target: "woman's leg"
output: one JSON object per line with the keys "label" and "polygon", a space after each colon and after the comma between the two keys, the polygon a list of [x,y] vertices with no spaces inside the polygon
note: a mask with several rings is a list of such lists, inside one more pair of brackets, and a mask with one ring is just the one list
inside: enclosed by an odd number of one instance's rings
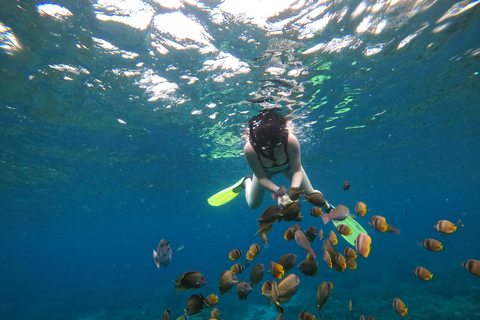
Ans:
{"label": "woman's leg", "polygon": [[261,185],[254,173],[252,179],[246,179],[244,183],[245,185],[245,195],[247,203],[251,209],[255,209],[259,207],[261,204],[263,200],[265,192],[265,188]]}

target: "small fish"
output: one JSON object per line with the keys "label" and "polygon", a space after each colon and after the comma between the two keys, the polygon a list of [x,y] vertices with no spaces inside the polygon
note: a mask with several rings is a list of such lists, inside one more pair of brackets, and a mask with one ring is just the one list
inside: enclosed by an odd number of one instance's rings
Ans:
{"label": "small fish", "polygon": [[285,195],[286,193],[286,188],[283,186],[280,187],[280,188],[275,191],[277,192],[270,194],[272,195],[272,199],[273,201],[277,200],[278,197],[281,197]]}
{"label": "small fish", "polygon": [[268,244],[267,237],[265,233],[261,233],[261,236],[262,242],[265,246],[266,245]]}
{"label": "small fish", "polygon": [[229,254],[229,259],[234,261],[238,259],[242,256],[242,251],[238,249],[236,249],[232,250]]}
{"label": "small fish", "polygon": [[162,316],[161,320],[170,320],[171,311],[170,307],[169,309],[164,310],[164,312]]}
{"label": "small fish", "polygon": [[184,311],[185,320],[186,318],[187,320],[189,316],[194,315],[200,313],[203,309],[203,303],[204,299],[202,295],[200,294],[201,295],[192,294],[188,299],[186,308]]}
{"label": "small fish", "polygon": [[278,264],[282,265],[283,267],[284,273],[287,273],[295,266],[298,256],[292,253],[288,253],[284,255],[279,259]]}
{"label": "small fish", "polygon": [[295,225],[286,230],[284,234],[284,239],[287,239],[285,240],[290,241],[294,239],[295,237],[295,233],[297,230],[301,230],[301,229],[300,225],[296,224]]}
{"label": "small fish", "polygon": [[284,315],[280,313],[279,313],[276,318],[275,320],[284,320]]}
{"label": "small fish", "polygon": [[365,320],[365,318],[362,314],[359,319],[360,320]]}
{"label": "small fish", "polygon": [[443,247],[442,243],[434,239],[426,239],[422,244],[425,249],[436,252],[443,250],[444,247]]}
{"label": "small fish", "polygon": [[314,257],[312,258],[316,259],[316,255],[312,248],[311,248],[310,244],[307,239],[305,235],[301,230],[297,230],[295,233],[295,239],[298,245],[302,248],[308,253],[309,253]]}
{"label": "small fish", "polygon": [[273,277],[280,279],[284,276],[284,270],[282,265],[271,261],[269,266],[270,270],[271,273]]}
{"label": "small fish", "polygon": [[361,216],[365,216],[365,215],[367,211],[367,207],[365,203],[360,201],[360,202],[357,203],[355,207],[355,212],[356,210],[357,215]]}
{"label": "small fish", "polygon": [[238,294],[240,300],[247,300],[247,298],[250,293],[253,289],[248,283],[242,281],[237,283],[237,289],[236,287],[237,292],[237,296]]}
{"label": "small fish", "polygon": [[349,303],[349,312],[352,312],[353,304],[353,300],[350,300]]}
{"label": "small fish", "polygon": [[184,273],[176,280],[175,285],[175,291],[184,291],[190,289],[194,289],[199,288],[207,284],[205,277],[200,272],[196,271],[190,271]]}
{"label": "small fish", "polygon": [[219,300],[218,296],[214,294],[211,294],[205,298],[204,303],[207,308],[209,308],[217,304]]}
{"label": "small fish", "polygon": [[323,231],[321,228],[318,233],[319,240],[322,240],[323,238]]}
{"label": "small fish", "polygon": [[326,263],[329,268],[333,268],[333,266],[330,254],[326,251],[325,251],[323,255],[324,259]]}
{"label": "small fish", "polygon": [[266,235],[267,234],[270,232],[273,226],[274,222],[261,222],[260,224],[259,222],[258,230],[256,234],[254,235],[262,234],[262,233]]}
{"label": "small fish", "polygon": [[281,211],[281,209],[279,206],[275,205],[271,205],[264,211],[259,219],[256,220],[262,223],[274,222],[278,219],[278,215]]}
{"label": "small fish", "polygon": [[341,253],[337,252],[336,256],[335,257],[335,261],[336,263],[340,268],[341,269],[337,271],[343,272],[345,270],[347,266],[345,258]]}
{"label": "small fish", "polygon": [[250,266],[250,262],[247,258],[244,263],[245,264],[245,268],[246,267]]}
{"label": "small fish", "polygon": [[315,261],[305,260],[298,265],[298,269],[306,276],[309,276],[314,277],[318,275],[318,262]]}
{"label": "small fish", "polygon": [[338,240],[336,235],[333,231],[332,229],[329,234],[329,238],[328,238],[331,242],[334,245],[338,244]]}
{"label": "small fish", "polygon": [[310,215],[314,217],[321,217],[323,212],[322,213],[322,208],[320,207],[313,207],[310,211]]}
{"label": "small fish", "polygon": [[235,275],[240,273],[244,270],[244,266],[240,263],[236,263],[238,264],[234,264],[231,268],[230,271]]}
{"label": "small fish", "polygon": [[338,205],[338,206],[327,214],[323,214],[321,218],[324,223],[325,224],[326,224],[331,220],[341,221],[346,219],[349,215],[349,208],[343,205]]}
{"label": "small fish", "polygon": [[330,282],[326,282],[326,281],[322,283],[321,283],[317,290],[317,307],[321,317],[321,309],[325,304],[330,296],[331,296],[333,288],[333,284]]}
{"label": "small fish", "polygon": [[247,253],[247,259],[249,260],[253,260],[260,251],[261,249],[260,245],[259,245],[256,243],[255,243],[251,245],[248,252]]}
{"label": "small fish", "polygon": [[154,262],[158,269],[159,269],[161,264],[164,267],[168,266],[171,261],[172,257],[172,251],[170,247],[170,241],[167,241],[162,239],[159,243],[157,249],[157,251],[153,250],[153,256]]}
{"label": "small fish", "polygon": [[296,201],[297,200],[303,195],[304,195],[304,190],[299,190],[299,187],[290,187],[289,190],[289,197],[292,201]]}
{"label": "small fish", "polygon": [[238,280],[236,276],[229,270],[224,270],[226,271],[223,271],[220,278],[220,282],[219,286],[221,294],[222,295],[230,291],[234,284],[238,283]]}
{"label": "small fish", "polygon": [[371,218],[371,219],[369,223],[371,225],[377,230],[381,232],[400,234],[400,230],[396,228],[393,227],[387,223],[385,218],[381,216],[377,215],[376,215]]}
{"label": "small fish", "polygon": [[371,238],[367,234],[362,232],[357,237],[355,241],[355,247],[358,254],[365,258],[367,258],[371,250]]}
{"label": "small fish", "polygon": [[355,259],[357,258],[357,254],[354,249],[350,247],[345,247],[343,251],[344,256],[348,259]]}
{"label": "small fish", "polygon": [[346,225],[342,224],[336,227],[337,230],[341,235],[348,236],[352,234],[352,232],[351,228]]}
{"label": "small fish", "polygon": [[315,225],[312,225],[304,232],[306,237],[309,242],[313,242],[317,235],[317,229]]}
{"label": "small fish", "polygon": [[307,195],[304,195],[305,200],[306,200],[311,204],[314,206],[321,207],[324,205],[325,205],[326,201],[322,193],[320,192],[314,192]]}
{"label": "small fish", "polygon": [[472,274],[478,276],[480,276],[480,261],[479,261],[472,259],[468,259],[463,265],[466,270]]}
{"label": "small fish", "polygon": [[297,291],[299,287],[300,282],[300,278],[296,275],[292,273],[287,276],[281,281],[278,283],[279,301],[280,303],[284,303],[290,300],[290,299]]}
{"label": "small fish", "polygon": [[315,316],[305,311],[301,311],[298,315],[299,320],[316,320]]}
{"label": "small fish", "polygon": [[355,270],[357,268],[357,264],[355,260],[356,259],[351,259],[347,258],[346,261],[346,266],[350,269]]}
{"label": "small fish", "polygon": [[438,223],[434,226],[440,233],[450,234],[458,230],[458,226],[447,220],[441,220],[437,222]]}
{"label": "small fish", "polygon": [[250,277],[250,286],[253,287],[261,281],[265,272],[265,265],[263,264],[256,264],[252,269]]}
{"label": "small fish", "polygon": [[405,304],[398,298],[394,298],[392,305],[394,309],[399,315],[404,316],[408,313],[408,308],[406,308]]}
{"label": "small fish", "polygon": [[350,186],[350,184],[348,180],[345,180],[342,187],[344,191],[345,189],[345,191],[349,190]]}
{"label": "small fish", "polygon": [[177,250],[178,251],[180,251],[184,249],[185,248],[184,245],[182,245],[178,247]]}
{"label": "small fish", "polygon": [[210,314],[210,319],[208,320],[220,320],[220,312],[218,308],[213,308]]}
{"label": "small fish", "polygon": [[300,222],[303,218],[303,216],[300,211],[300,203],[296,202],[293,202],[289,204],[285,206],[284,206],[279,216],[282,220],[287,222],[294,221]]}
{"label": "small fish", "polygon": [[431,274],[431,272],[426,269],[422,267],[418,267],[413,271],[416,276],[420,279],[427,281],[432,279],[433,278],[433,274]]}
{"label": "small fish", "polygon": [[371,315],[369,316],[368,316],[367,320],[375,320],[375,318]]}

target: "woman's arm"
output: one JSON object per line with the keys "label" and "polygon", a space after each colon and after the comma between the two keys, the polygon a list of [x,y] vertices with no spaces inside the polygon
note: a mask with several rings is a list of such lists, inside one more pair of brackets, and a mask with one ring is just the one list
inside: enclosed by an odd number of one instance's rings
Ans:
{"label": "woman's arm", "polygon": [[259,160],[255,151],[249,142],[247,142],[244,147],[244,154],[250,167],[262,186],[266,189],[272,192],[275,192],[280,188],[274,183],[266,176],[265,171]]}
{"label": "woman's arm", "polygon": [[297,139],[293,134],[289,134],[288,139],[288,145],[287,150],[290,162],[292,175],[291,184],[291,188],[299,187],[302,183],[303,175],[301,163],[301,156],[300,147],[299,143]]}

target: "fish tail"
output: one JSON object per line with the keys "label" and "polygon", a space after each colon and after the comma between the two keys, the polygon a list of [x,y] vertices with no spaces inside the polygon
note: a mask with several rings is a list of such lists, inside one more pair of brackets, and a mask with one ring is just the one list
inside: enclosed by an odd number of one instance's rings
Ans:
{"label": "fish tail", "polygon": [[323,222],[324,222],[325,225],[331,220],[329,214],[323,214],[321,217]]}

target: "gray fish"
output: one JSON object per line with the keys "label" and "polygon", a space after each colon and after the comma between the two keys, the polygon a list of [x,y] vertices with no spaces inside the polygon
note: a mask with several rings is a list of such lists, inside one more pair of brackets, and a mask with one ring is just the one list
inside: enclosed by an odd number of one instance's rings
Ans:
{"label": "gray fish", "polygon": [[264,211],[259,219],[256,220],[260,222],[261,223],[275,222],[277,220],[278,216],[278,215],[281,211],[281,209],[279,206],[275,205],[271,205]]}
{"label": "gray fish", "polygon": [[306,276],[308,276],[315,277],[317,274],[318,276],[318,262],[315,261],[305,260],[298,265],[298,269]]}
{"label": "gray fish", "polygon": [[283,208],[281,212],[278,216],[281,220],[288,222],[292,221],[296,221],[298,222],[302,221],[303,216],[300,211],[300,204],[297,202],[293,202],[283,207]]}
{"label": "gray fish", "polygon": [[313,242],[317,235],[317,229],[315,225],[311,225],[305,232],[304,231],[305,235],[309,241],[309,242]]}
{"label": "gray fish", "polygon": [[165,310],[162,316],[161,320],[170,320],[170,316],[171,312],[170,308],[166,310]]}
{"label": "gray fish", "polygon": [[159,269],[161,264],[164,268],[165,267],[171,262],[172,256],[172,251],[170,247],[170,241],[167,241],[162,239],[159,243],[158,248],[157,246],[157,251],[153,250],[153,257],[155,264]]}
{"label": "gray fish", "polygon": [[236,290],[240,300],[246,300],[248,295],[253,289],[248,283],[242,281],[237,283],[237,290]]}
{"label": "gray fish", "polygon": [[176,280],[175,285],[175,291],[184,291],[190,289],[195,289],[203,286],[206,285],[206,280],[204,276],[199,272],[195,271],[190,271],[183,274]]}
{"label": "gray fish", "polygon": [[321,207],[321,206],[325,205],[325,199],[322,193],[320,192],[314,192],[307,195],[304,195],[305,200],[306,200],[311,204],[315,206]]}
{"label": "gray fish", "polygon": [[230,291],[234,284],[239,282],[236,276],[229,270],[224,270],[226,271],[223,271],[220,278],[220,282],[219,286],[221,294],[222,295]]}
{"label": "gray fish", "polygon": [[321,309],[325,303],[326,303],[332,292],[333,286],[334,285],[330,282],[324,282],[318,287],[317,292],[317,307],[321,317]]}
{"label": "gray fish", "polygon": [[284,273],[286,273],[292,269],[294,267],[297,260],[298,256],[292,253],[289,253],[284,255],[279,259],[278,263],[282,265],[284,269]]}
{"label": "gray fish", "polygon": [[194,315],[200,313],[203,309],[203,305],[204,297],[200,294],[201,295],[192,294],[188,299],[186,308],[184,311],[185,319],[188,319],[189,316]]}
{"label": "gray fish", "polygon": [[257,284],[261,281],[265,272],[265,265],[263,264],[258,264],[254,266],[251,272],[250,279],[250,286],[252,286],[252,287]]}

